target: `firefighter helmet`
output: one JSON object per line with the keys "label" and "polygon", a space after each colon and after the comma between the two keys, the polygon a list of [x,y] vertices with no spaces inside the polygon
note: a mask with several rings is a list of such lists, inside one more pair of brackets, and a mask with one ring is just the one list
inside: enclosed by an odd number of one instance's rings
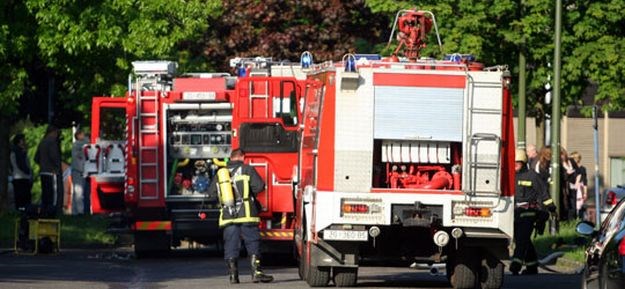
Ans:
{"label": "firefighter helmet", "polygon": [[526,153],[524,149],[516,149],[515,160],[516,162],[520,162],[527,163],[527,157]]}

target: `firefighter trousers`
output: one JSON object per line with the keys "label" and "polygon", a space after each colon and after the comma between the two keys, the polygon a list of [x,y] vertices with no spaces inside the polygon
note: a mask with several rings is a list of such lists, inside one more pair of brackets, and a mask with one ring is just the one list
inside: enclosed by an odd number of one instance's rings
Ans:
{"label": "firefighter trousers", "polygon": [[241,239],[243,239],[248,255],[253,255],[260,256],[260,231],[257,223],[245,224],[238,224],[230,224],[223,228],[224,250],[224,259],[226,260],[239,258],[241,246]]}
{"label": "firefighter trousers", "polygon": [[536,270],[538,265],[537,254],[531,238],[537,216],[536,210],[530,209],[517,208],[515,211],[514,232],[514,238],[515,248],[510,267],[510,271],[517,274],[521,269],[524,264],[528,270]]}

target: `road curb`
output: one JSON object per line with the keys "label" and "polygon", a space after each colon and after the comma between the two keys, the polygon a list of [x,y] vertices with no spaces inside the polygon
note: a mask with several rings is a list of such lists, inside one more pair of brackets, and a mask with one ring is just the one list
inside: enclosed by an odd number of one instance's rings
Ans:
{"label": "road curb", "polygon": [[580,262],[564,257],[565,252],[557,251],[539,260],[539,263],[542,268],[555,273],[568,274],[577,274],[582,271],[584,264]]}
{"label": "road curb", "polygon": [[570,259],[562,257],[561,257],[556,260],[555,266],[559,272],[563,273],[564,274],[578,274],[583,270],[584,264],[580,262]]}

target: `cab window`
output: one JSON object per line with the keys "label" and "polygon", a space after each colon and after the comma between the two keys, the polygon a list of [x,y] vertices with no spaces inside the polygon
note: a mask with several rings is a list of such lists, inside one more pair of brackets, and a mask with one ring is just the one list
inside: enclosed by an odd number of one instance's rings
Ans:
{"label": "cab window", "polygon": [[125,129],[126,123],[125,112],[125,108],[118,108],[102,107],[100,110],[100,139],[105,140],[116,141],[120,141],[125,139]]}

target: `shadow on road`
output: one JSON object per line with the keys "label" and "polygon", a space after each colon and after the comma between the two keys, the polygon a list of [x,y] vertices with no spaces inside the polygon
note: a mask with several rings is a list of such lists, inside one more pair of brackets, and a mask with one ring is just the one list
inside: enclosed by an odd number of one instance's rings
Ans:
{"label": "shadow on road", "polygon": [[445,276],[438,275],[434,276],[427,273],[407,272],[405,273],[395,273],[391,275],[375,275],[359,276],[358,287],[394,288],[449,288],[450,285]]}

